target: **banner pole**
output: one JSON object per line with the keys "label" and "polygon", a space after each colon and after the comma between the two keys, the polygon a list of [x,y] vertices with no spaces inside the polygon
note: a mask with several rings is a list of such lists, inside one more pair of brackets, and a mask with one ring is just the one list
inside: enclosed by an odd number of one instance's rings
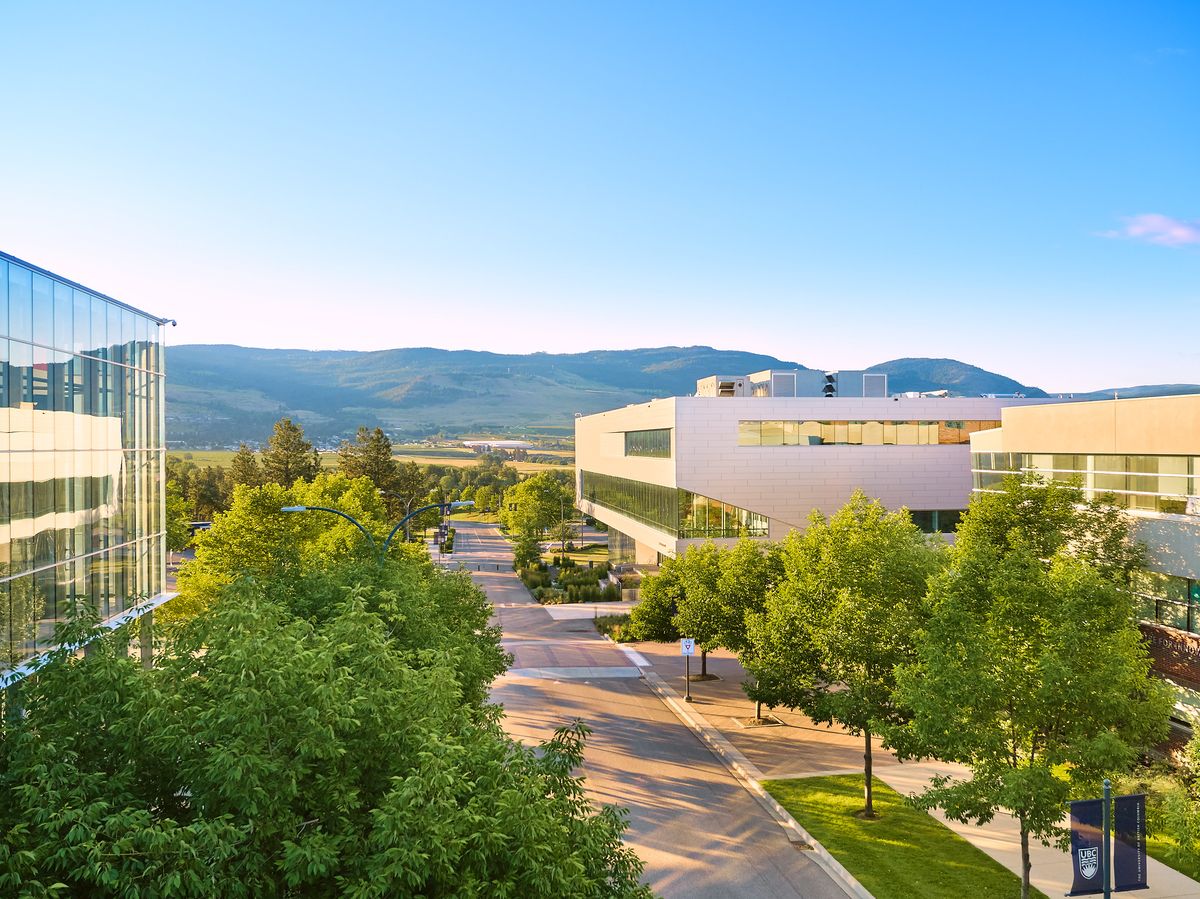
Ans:
{"label": "banner pole", "polygon": [[1103,895],[1105,899],[1111,899],[1111,841],[1110,837],[1111,815],[1111,779],[1105,778],[1103,784],[1102,817],[1103,838],[1102,861]]}

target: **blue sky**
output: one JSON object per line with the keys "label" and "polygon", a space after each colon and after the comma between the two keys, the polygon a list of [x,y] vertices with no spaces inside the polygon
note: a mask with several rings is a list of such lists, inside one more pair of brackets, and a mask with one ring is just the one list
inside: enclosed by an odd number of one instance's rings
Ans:
{"label": "blue sky", "polygon": [[1200,379],[1200,3],[511,3],[49,4],[8,0],[0,14],[0,91],[5,125],[0,147],[0,248],[181,323],[170,341],[360,350],[419,345],[518,352],[699,344],[766,352],[816,367],[852,368],[906,355],[955,357],[1055,391]]}

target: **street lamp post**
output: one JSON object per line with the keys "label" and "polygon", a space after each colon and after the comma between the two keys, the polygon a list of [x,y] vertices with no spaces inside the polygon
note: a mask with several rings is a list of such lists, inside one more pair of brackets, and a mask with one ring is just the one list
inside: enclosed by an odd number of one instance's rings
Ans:
{"label": "street lamp post", "polygon": [[560,495],[560,523],[561,555],[565,562],[565,556],[566,552],[565,547],[566,538],[565,517],[565,498]]}
{"label": "street lamp post", "polygon": [[423,512],[439,508],[444,514],[460,508],[474,507],[474,500],[431,504],[417,509],[407,515],[392,528],[380,549],[371,533],[358,521],[347,513],[328,507],[299,505],[282,507],[280,513],[295,513],[313,511],[322,511],[337,515],[351,522],[367,537],[378,565],[382,566],[393,538],[400,530],[404,528],[406,540],[408,536],[407,524],[411,519]]}

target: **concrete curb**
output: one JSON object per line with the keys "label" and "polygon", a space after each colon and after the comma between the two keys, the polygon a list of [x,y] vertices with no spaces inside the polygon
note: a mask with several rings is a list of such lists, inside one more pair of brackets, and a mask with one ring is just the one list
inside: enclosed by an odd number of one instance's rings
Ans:
{"label": "concrete curb", "polygon": [[643,670],[644,680],[679,720],[692,730],[739,782],[771,816],[783,830],[789,841],[812,854],[814,860],[848,896],[854,899],[874,899],[873,895],[851,874],[766,791],[760,783],[764,778],[760,770],[698,713],[693,713],[674,690],[655,671]]}

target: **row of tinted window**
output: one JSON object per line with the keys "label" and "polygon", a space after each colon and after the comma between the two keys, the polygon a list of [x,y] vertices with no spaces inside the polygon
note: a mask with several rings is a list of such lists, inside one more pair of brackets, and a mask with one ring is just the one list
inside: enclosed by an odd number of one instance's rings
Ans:
{"label": "row of tinted window", "polygon": [[866,420],[862,421],[840,421],[742,420],[738,426],[738,446],[866,445],[955,445],[969,443],[971,433],[999,427],[1000,422],[991,420],[891,421]]}
{"label": "row of tinted window", "polygon": [[633,519],[678,538],[712,537],[766,536],[768,523],[765,516],[693,492],[584,470],[582,474],[582,498],[626,515]]}
{"label": "row of tinted window", "polygon": [[1112,494],[1117,504],[1129,508],[1182,514],[1187,510],[1188,496],[1200,496],[1200,456],[1150,455],[975,453],[973,457],[974,482],[976,489],[995,489],[1007,474],[1031,469],[1054,481],[1081,486],[1089,499],[1106,493]]}
{"label": "row of tinted window", "polygon": [[909,510],[910,517],[917,526],[925,533],[955,533],[965,510]]}
{"label": "row of tinted window", "polygon": [[628,431],[624,433],[625,455],[630,456],[661,458],[671,458],[671,429],[650,429],[646,430]]}
{"label": "row of tinted window", "polygon": [[162,371],[161,327],[156,320],[14,263],[0,259],[0,333],[14,339],[33,343],[71,353],[84,353],[124,364],[138,366],[157,371]]}

